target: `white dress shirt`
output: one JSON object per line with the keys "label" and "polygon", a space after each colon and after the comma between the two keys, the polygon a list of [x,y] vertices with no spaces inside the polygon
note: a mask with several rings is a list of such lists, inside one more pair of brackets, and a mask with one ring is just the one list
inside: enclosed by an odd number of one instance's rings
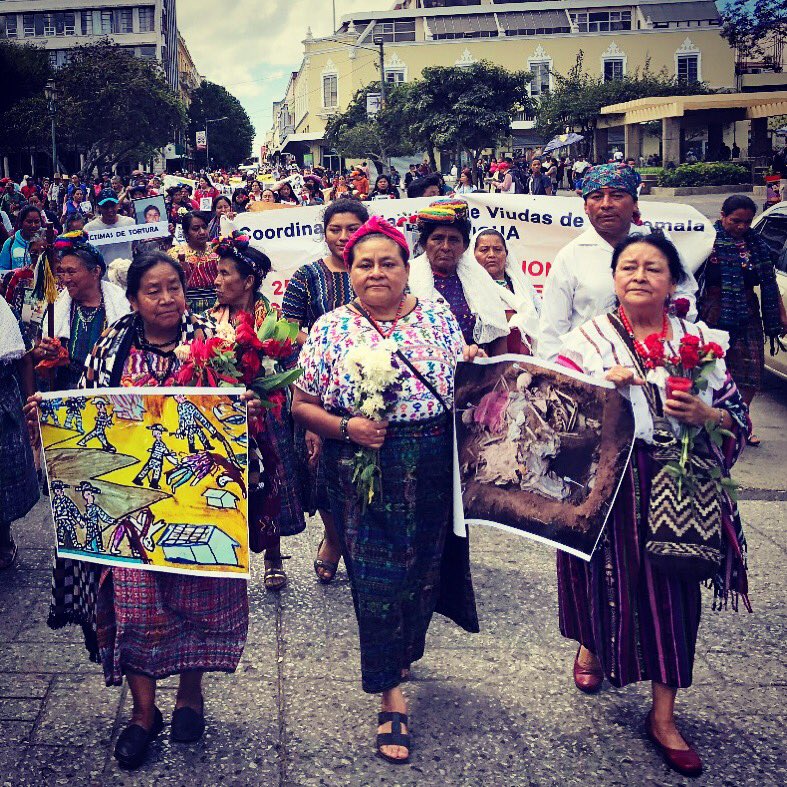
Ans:
{"label": "white dress shirt", "polygon": [[[611,266],[613,247],[591,226],[561,249],[557,254],[545,283],[539,324],[538,355],[551,362],[556,359],[566,334],[591,319],[612,310],[615,306],[615,295]],[[687,278],[677,286],[675,298],[687,298],[692,304],[687,318],[693,322],[697,317],[696,304],[697,281],[684,264]],[[632,224],[628,234],[647,233],[647,228]]]}

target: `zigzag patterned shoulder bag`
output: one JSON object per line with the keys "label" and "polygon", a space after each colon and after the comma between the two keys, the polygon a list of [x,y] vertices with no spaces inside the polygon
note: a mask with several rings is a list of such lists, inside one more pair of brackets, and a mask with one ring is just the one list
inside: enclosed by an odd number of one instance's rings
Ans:
{"label": "zigzag patterned shoulder bag", "polygon": [[[716,475],[719,471],[718,462],[712,454],[706,441],[696,440],[693,453],[689,457],[691,479],[679,490],[677,477],[670,471],[669,464],[679,462],[681,446],[664,414],[659,393],[652,384],[645,384],[644,389],[654,422],[653,444],[648,448],[654,472],[650,487],[645,538],[645,551],[653,567],[662,573],[679,576],[687,580],[702,581],[712,578],[717,572],[722,561],[722,492]],[[610,322],[625,342],[641,377],[645,379],[647,372],[643,366],[629,335],[615,314],[609,314]]]}

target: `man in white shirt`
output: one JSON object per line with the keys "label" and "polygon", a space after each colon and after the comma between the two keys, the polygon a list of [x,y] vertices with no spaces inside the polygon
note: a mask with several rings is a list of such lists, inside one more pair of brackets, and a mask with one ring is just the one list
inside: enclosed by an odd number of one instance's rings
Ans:
{"label": "man in white shirt", "polygon": [[[90,235],[97,232],[135,225],[135,220],[129,217],[118,214],[118,196],[111,188],[103,188],[98,196],[97,203],[100,217],[92,220],[85,225],[84,229]],[[133,241],[120,241],[100,244],[99,247],[108,268],[116,259],[133,259]]]}
{"label": "man in white shirt", "polygon": [[[588,320],[613,309],[615,302],[611,263],[614,247],[630,234],[647,234],[649,230],[634,223],[638,217],[637,190],[640,180],[637,173],[626,165],[606,164],[589,169],[584,177],[582,193],[585,203],[585,211],[591,226],[557,253],[544,287],[538,342],[539,356],[553,362],[558,355],[565,335]],[[691,305],[687,319],[695,320],[697,283],[689,269],[684,265],[688,277],[677,287],[675,298],[687,298]]]}

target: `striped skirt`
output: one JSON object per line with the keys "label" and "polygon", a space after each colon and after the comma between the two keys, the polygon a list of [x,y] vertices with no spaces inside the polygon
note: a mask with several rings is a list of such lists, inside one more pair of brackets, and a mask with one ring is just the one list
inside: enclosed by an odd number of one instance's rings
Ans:
{"label": "striped skirt", "polygon": [[235,672],[247,638],[248,620],[247,582],[243,579],[195,577],[134,569],[113,568],[103,571],[97,602],[97,632],[101,658],[107,685],[120,685],[124,674],[135,673],[158,679],[190,670],[226,672]]}
{"label": "striped skirt", "polygon": [[582,644],[598,657],[610,682],[618,688],[637,681],[652,680],[677,688],[691,686],[696,641],[700,618],[700,584],[665,575],[653,570],[644,552],[645,531],[651,475],[648,452],[636,446],[598,549],[589,563],[560,552],[557,559],[560,634]]}
{"label": "striped skirt", "polygon": [[[349,577],[360,636],[362,683],[364,691],[377,694],[400,684],[402,670],[423,656],[427,629],[441,593],[441,568],[452,509],[452,447],[450,426],[446,417],[422,423],[395,424],[390,427],[380,454],[382,473],[382,499],[375,500],[363,513],[352,480],[351,460],[358,446],[329,439],[324,445],[325,468],[330,502]],[[454,598],[462,594],[461,589],[455,589]]]}

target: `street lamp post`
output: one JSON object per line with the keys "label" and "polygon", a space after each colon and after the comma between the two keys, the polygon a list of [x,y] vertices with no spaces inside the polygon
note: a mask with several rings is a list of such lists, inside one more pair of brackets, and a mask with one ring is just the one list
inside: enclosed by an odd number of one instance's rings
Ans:
{"label": "street lamp post", "polygon": [[209,141],[208,124],[213,123],[220,122],[228,119],[227,115],[219,118],[213,119],[208,119],[205,121],[206,141],[206,167],[209,172],[210,169],[209,145]]}
{"label": "street lamp post", "polygon": [[53,177],[58,168],[57,161],[56,136],[55,120],[56,102],[56,89],[54,79],[49,79],[45,86],[45,95],[47,102],[47,108],[50,115],[51,123],[52,160],[53,162]]}
{"label": "street lamp post", "polygon": [[384,37],[381,35],[375,35],[373,38],[373,43],[379,47],[379,64],[381,81],[380,94],[380,98],[381,108],[385,108],[386,98],[386,87],[384,63]]}

